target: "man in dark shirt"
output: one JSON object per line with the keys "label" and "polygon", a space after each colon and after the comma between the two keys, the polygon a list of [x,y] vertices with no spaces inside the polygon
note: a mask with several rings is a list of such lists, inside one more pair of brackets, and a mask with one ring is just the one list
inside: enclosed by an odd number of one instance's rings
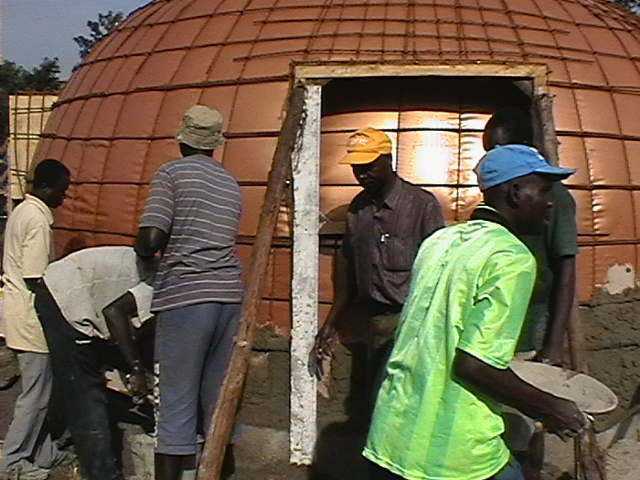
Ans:
{"label": "man in dark shirt", "polygon": [[367,389],[372,409],[377,389],[382,380],[386,358],[390,350],[399,315],[408,292],[412,264],[422,241],[444,225],[441,207],[433,194],[405,181],[397,176],[392,167],[392,142],[384,132],[367,127],[349,137],[346,156],[339,163],[351,165],[355,177],[363,189],[352,201],[348,208],[346,232],[344,236],[342,253],[345,262],[336,261],[336,296],[332,311],[317,336],[312,356],[317,376],[322,376],[322,359],[330,355],[337,337],[336,328],[337,319],[348,316],[353,321],[354,312],[362,312],[367,320],[366,336],[367,352]]}
{"label": "man in dark shirt", "polygon": [[[551,219],[542,235],[525,237],[524,241],[536,258],[538,265],[538,277],[519,343],[518,352],[535,351],[538,360],[555,365],[560,365],[562,361],[565,334],[575,295],[575,258],[578,252],[575,201],[565,186],[558,182],[552,191],[553,203]],[[499,145],[518,144],[532,145],[532,125],[525,112],[514,108],[508,108],[496,112],[487,123],[483,137],[484,149],[489,150]]]}

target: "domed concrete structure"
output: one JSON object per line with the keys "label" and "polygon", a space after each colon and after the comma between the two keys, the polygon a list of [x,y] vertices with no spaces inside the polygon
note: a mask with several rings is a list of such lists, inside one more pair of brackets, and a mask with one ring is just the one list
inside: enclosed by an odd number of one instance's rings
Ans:
{"label": "domed concrete structure", "polygon": [[[328,65],[370,69],[368,78],[328,79],[323,88],[320,186],[320,210],[327,214],[347,203],[359,189],[348,167],[336,164],[350,131],[368,125],[387,130],[395,143],[395,162],[400,175],[437,193],[449,222],[463,220],[479,197],[471,170],[483,152],[479,138],[486,119],[498,106],[517,105],[535,110],[535,96],[529,76],[505,78],[485,72],[524,67],[541,72],[536,85],[553,96],[553,114],[561,164],[579,169],[567,183],[578,205],[580,253],[578,259],[579,301],[592,304],[585,315],[594,329],[588,343],[602,374],[615,376],[640,344],[631,334],[638,309],[599,310],[602,300],[592,301],[603,287],[615,294],[635,285],[640,259],[640,88],[640,21],[606,0],[349,0],[341,2],[286,0],[156,0],[135,12],[111,35],[96,47],[67,85],[48,124],[37,158],[58,157],[73,171],[72,197],[56,215],[56,241],[59,251],[79,245],[132,243],[149,181],[158,166],[180,155],[173,137],[185,109],[196,102],[214,106],[224,114],[227,142],[215,155],[239,179],[244,199],[241,254],[247,259],[294,72],[292,65]],[[278,388],[288,389],[286,357],[279,357],[282,336],[269,361],[254,358],[255,395],[261,396],[254,422],[280,426],[286,422],[286,396],[279,398]],[[274,246],[261,321],[286,338],[290,324],[290,251],[285,241],[283,247]],[[337,238],[329,236],[321,253],[320,298],[325,315],[332,299],[331,259]],[[378,72],[431,65],[442,69],[439,75],[395,76]],[[261,393],[260,384],[271,374],[268,381],[281,386]],[[617,390],[630,399],[632,386],[621,383]],[[287,222],[281,222],[278,235],[289,237]],[[484,72],[460,77],[456,72],[482,72],[481,65],[492,66]]]}
{"label": "domed concrete structure", "polygon": [[[218,107],[225,116],[228,141],[218,157],[241,181],[246,206],[241,234],[253,236],[288,89],[292,62],[403,63],[474,63],[543,64],[549,68],[548,89],[555,96],[553,113],[560,146],[560,163],[580,169],[569,182],[579,206],[581,300],[586,300],[607,281],[608,269],[617,263],[638,270],[640,168],[636,159],[640,151],[640,125],[635,114],[640,110],[640,31],[638,19],[603,0],[483,0],[467,2],[350,1],[340,5],[318,1],[260,0],[173,0],[152,2],[131,15],[115,33],[99,44],[70,80],[47,127],[38,158],[59,157],[74,171],[73,197],[57,215],[59,247],[79,235],[90,244],[130,242],[146,195],[146,184],[159,165],[179,155],[173,137],[183,110],[196,101]],[[420,129],[435,127],[442,131],[477,132],[484,117],[474,114],[491,112],[489,103],[470,111],[448,100],[441,116],[415,113],[434,111],[426,98],[416,107],[393,95],[372,100],[356,86],[334,104],[352,104],[351,112],[324,116],[322,197],[325,210],[352,197],[354,182],[347,168],[336,166],[334,160],[344,143],[345,132],[368,123],[396,133],[399,172],[423,185],[454,185],[434,188],[446,206],[448,220],[460,219],[459,184],[474,180],[459,177],[466,170],[457,157],[439,154],[434,162],[428,161],[434,145],[420,136]],[[449,135],[444,144],[462,146],[474,135]],[[477,134],[474,155],[467,155],[467,163],[478,160]],[[413,159],[418,157],[423,166],[416,170]],[[410,171],[428,171],[427,175],[410,175]]]}

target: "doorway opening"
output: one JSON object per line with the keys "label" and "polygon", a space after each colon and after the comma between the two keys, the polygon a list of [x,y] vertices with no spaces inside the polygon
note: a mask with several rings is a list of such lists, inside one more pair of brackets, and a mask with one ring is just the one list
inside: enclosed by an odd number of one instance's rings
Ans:
{"label": "doorway opening", "polygon": [[290,430],[292,463],[310,464],[313,458],[317,439],[316,380],[309,375],[306,362],[319,324],[329,311],[333,298],[332,272],[344,229],[347,205],[361,189],[348,166],[337,164],[345,151],[348,136],[356,130],[369,126],[385,131],[392,138],[395,169],[399,176],[434,193],[440,202],[448,224],[466,220],[480,198],[473,169],[484,152],[481,133],[490,115],[501,107],[512,106],[530,112],[536,145],[544,152],[556,142],[546,89],[546,67],[538,65],[453,65],[295,66],[295,79],[306,86],[305,121],[300,130],[300,145],[292,162],[294,192],[291,375],[291,417]]}

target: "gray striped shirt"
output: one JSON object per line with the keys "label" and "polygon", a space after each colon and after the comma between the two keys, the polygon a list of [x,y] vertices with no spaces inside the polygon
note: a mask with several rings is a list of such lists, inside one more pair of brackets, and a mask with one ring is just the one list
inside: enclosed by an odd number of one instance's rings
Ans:
{"label": "gray striped shirt", "polygon": [[234,177],[217,162],[204,155],[193,155],[166,164],[160,167],[153,178],[145,209],[140,221],[140,227],[157,227],[169,235],[169,240],[156,275],[152,311],[157,312],[205,302],[238,303],[242,300],[243,289],[240,264],[235,247],[241,212],[241,198],[239,186]]}

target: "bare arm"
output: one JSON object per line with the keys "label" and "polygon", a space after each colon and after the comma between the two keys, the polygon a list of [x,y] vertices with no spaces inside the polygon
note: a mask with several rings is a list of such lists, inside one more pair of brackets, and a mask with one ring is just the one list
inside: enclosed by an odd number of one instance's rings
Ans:
{"label": "bare arm", "polygon": [[546,393],[523,381],[508,368],[503,370],[493,367],[462,350],[457,350],[453,367],[455,376],[469,386],[471,390],[475,390],[495,400],[513,407],[533,418],[541,418],[546,428],[552,432],[564,435],[568,431],[569,435],[578,434],[583,427],[585,420],[583,414],[579,411],[574,403]]}
{"label": "bare arm", "polygon": [[129,366],[141,365],[141,356],[135,342],[134,329],[129,319],[137,315],[137,308],[134,296],[129,291],[103,309],[103,314],[112,339],[117,344]]}
{"label": "bare arm", "polygon": [[355,288],[352,269],[348,260],[341,253],[337,253],[335,261],[334,280],[334,301],[332,307],[324,324],[318,335],[330,333],[331,331],[335,332],[336,323],[341,314],[352,301],[353,292]]}
{"label": "bare arm", "polygon": [[164,250],[168,242],[169,236],[168,234],[159,228],[155,227],[141,227],[136,238],[134,248],[136,252],[140,257],[145,258],[153,257],[158,252]]}
{"label": "bare arm", "polygon": [[575,297],[576,265],[574,256],[565,256],[559,258],[554,266],[554,277],[550,297],[550,309],[549,328],[545,340],[544,346],[539,358],[555,365],[560,365],[562,362],[562,356],[564,344],[564,340]]}
{"label": "bare arm", "polygon": [[112,339],[118,346],[131,370],[130,381],[128,387],[134,395],[145,395],[149,389],[146,380],[146,373],[142,363],[142,358],[139,350],[135,342],[134,328],[129,320],[137,314],[137,305],[134,297],[129,291],[103,309],[103,314]]}
{"label": "bare arm", "polygon": [[355,288],[352,269],[348,260],[340,251],[335,257],[334,282],[334,302],[325,322],[318,332],[316,336],[314,345],[310,353],[309,366],[310,371],[319,379],[323,376],[322,359],[325,355],[331,355],[336,340],[337,334],[336,326],[338,319],[342,318],[344,313],[351,302]]}

